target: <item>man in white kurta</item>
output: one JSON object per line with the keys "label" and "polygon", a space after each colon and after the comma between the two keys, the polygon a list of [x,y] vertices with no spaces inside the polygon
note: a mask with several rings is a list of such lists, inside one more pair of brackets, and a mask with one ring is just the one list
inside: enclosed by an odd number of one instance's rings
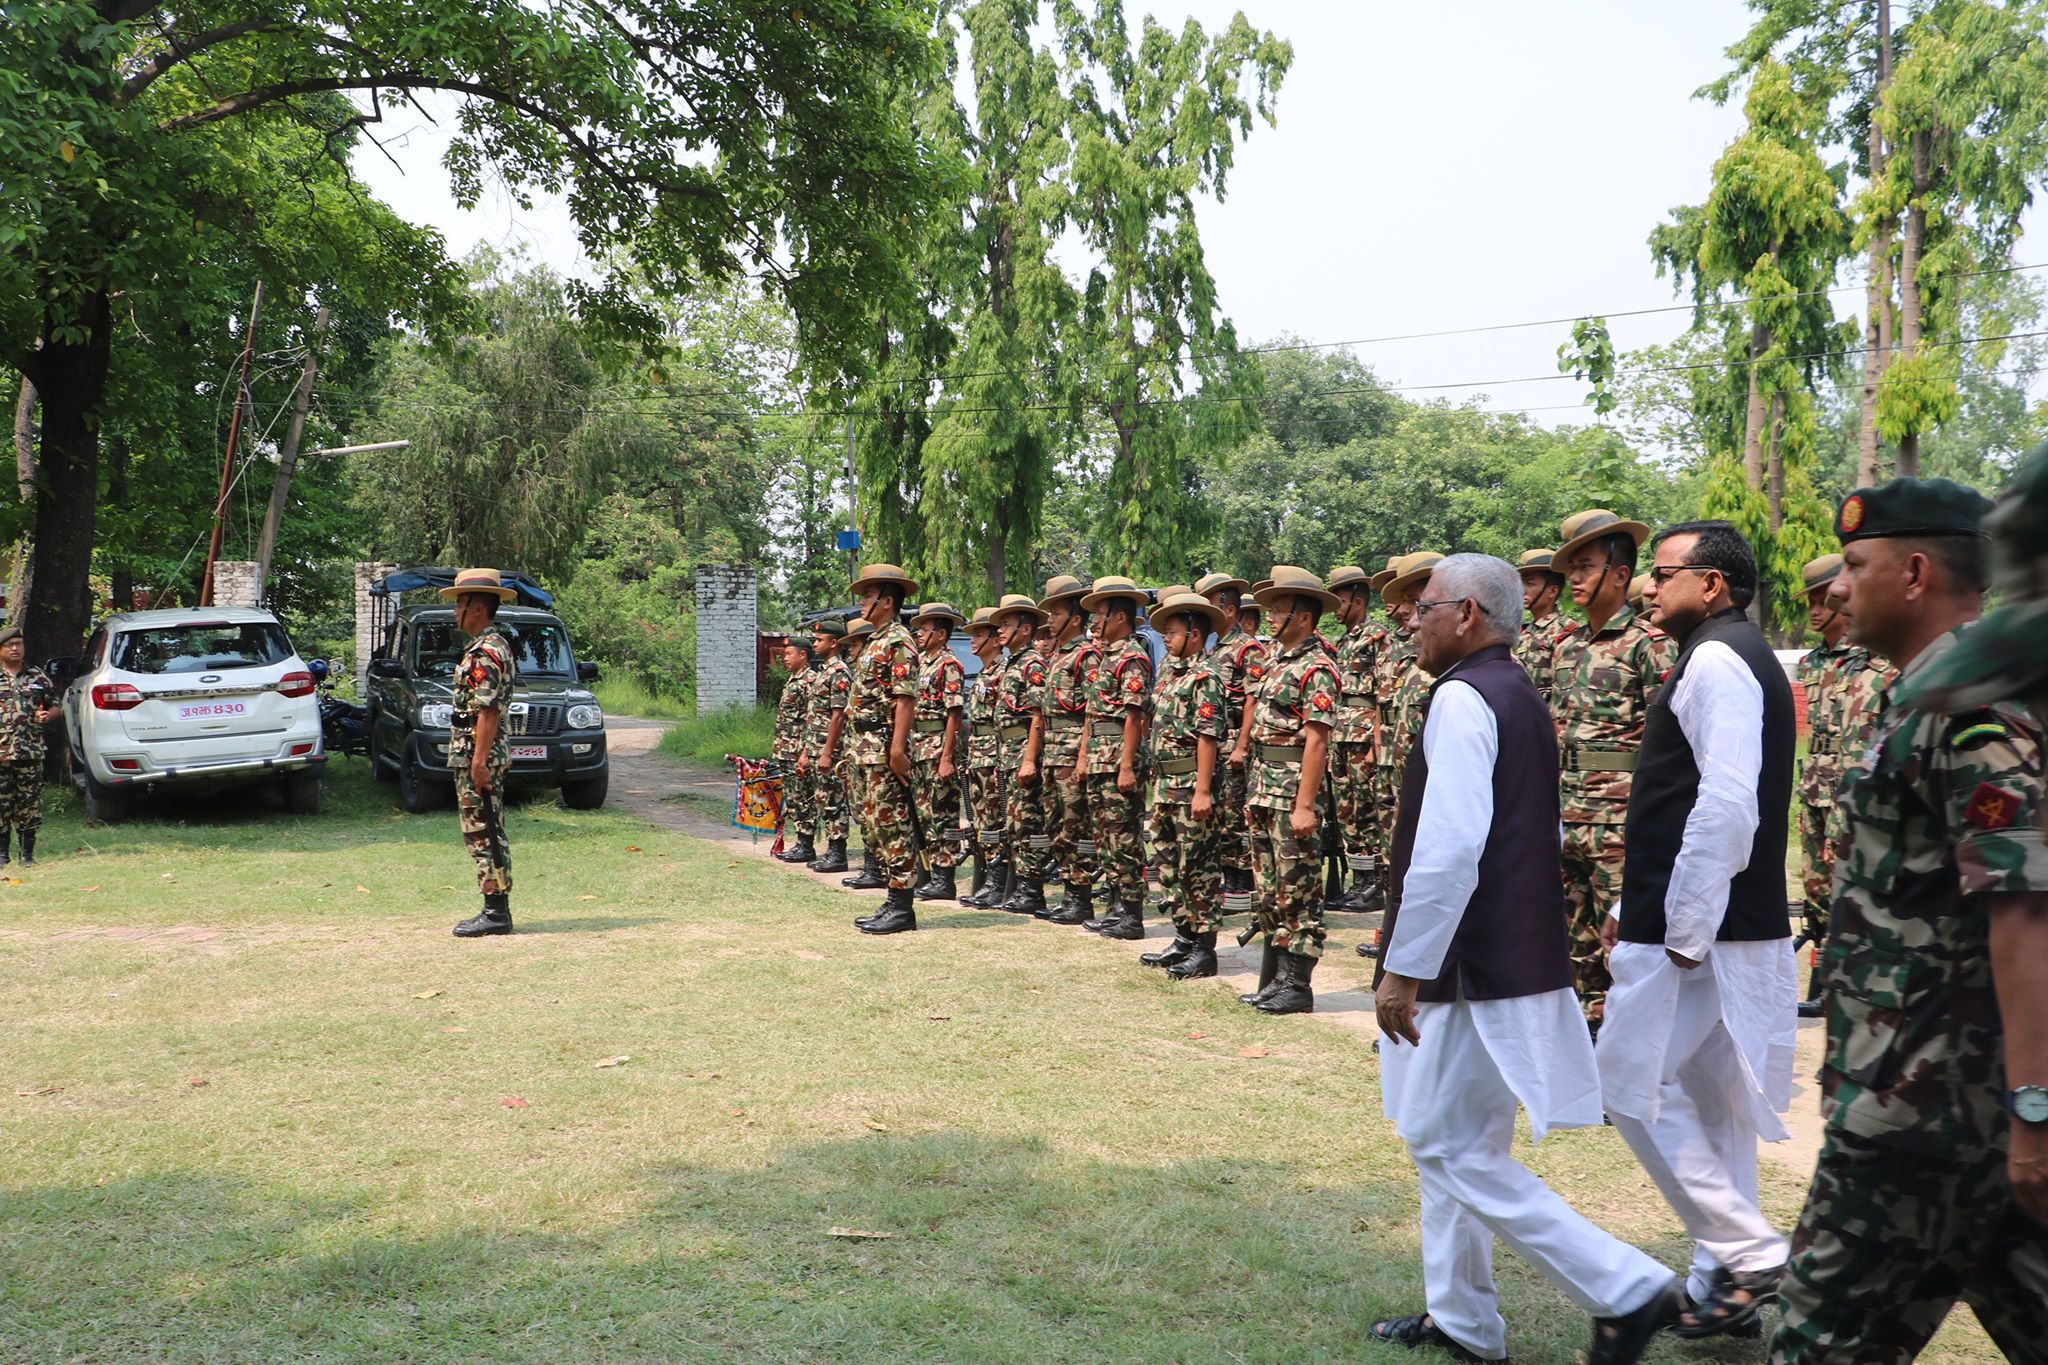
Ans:
{"label": "man in white kurta", "polygon": [[[1790,1247],[1758,1207],[1757,1140],[1788,1137],[1780,1116],[1790,1104],[1797,981],[1788,919],[1784,937],[1729,939],[1722,934],[1733,881],[1749,864],[1760,821],[1759,791],[1765,763],[1765,700],[1756,670],[1720,639],[1707,639],[1685,652],[1665,698],[1700,774],[1662,899],[1663,943],[1615,942],[1629,903],[1625,893],[1609,926],[1611,989],[1598,1053],[1609,1117],[1697,1243],[1686,1291],[1694,1306],[1675,1328],[1682,1335],[1757,1334],[1756,1310],[1773,1292]],[[1698,628],[1719,618],[1746,632],[1730,581],[1753,593],[1755,562],[1719,528],[1688,532],[1675,528],[1657,543],[1657,567],[1645,592],[1654,622],[1686,642]],[[1782,870],[1772,896],[1782,902]],[[1782,807],[1767,817],[1785,825]]]}
{"label": "man in white kurta", "polygon": [[[1459,680],[1460,670],[1490,689],[1520,706],[1513,687],[1528,687],[1529,722],[1539,729],[1540,765],[1555,785],[1556,753],[1541,699],[1505,652],[1519,628],[1519,586],[1512,566],[1487,556],[1459,555],[1438,566],[1419,602],[1419,662],[1440,678],[1427,710],[1419,748],[1426,775],[1411,837],[1395,844],[1407,858],[1377,998],[1385,1042],[1380,1051],[1385,1110],[1411,1151],[1419,1175],[1426,1315],[1374,1325],[1374,1338],[1404,1345],[1445,1345],[1458,1358],[1496,1360],[1506,1356],[1506,1332],[1491,1272],[1492,1238],[1506,1242],[1596,1319],[1593,1361],[1631,1361],[1676,1308],[1675,1278],[1667,1268],[1583,1218],[1510,1154],[1516,1106],[1526,1109],[1535,1140],[1554,1128],[1599,1125],[1602,1115],[1593,1050],[1572,987],[1560,906],[1526,905],[1550,922],[1532,927],[1530,941],[1555,954],[1554,988],[1507,998],[1468,998],[1469,969],[1449,968],[1459,983],[1448,1002],[1416,1002],[1419,988],[1440,987],[1456,942],[1470,958],[1482,950],[1458,935],[1469,906],[1523,904],[1514,888],[1481,888],[1482,865],[1494,835],[1502,727],[1481,689]],[[1560,842],[1553,813],[1535,833],[1555,858]],[[1502,659],[1515,676],[1500,683]]]}

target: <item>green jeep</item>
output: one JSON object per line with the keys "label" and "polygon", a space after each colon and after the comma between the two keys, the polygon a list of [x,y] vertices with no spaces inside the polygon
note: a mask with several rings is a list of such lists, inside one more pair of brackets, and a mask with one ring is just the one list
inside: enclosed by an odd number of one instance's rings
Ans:
{"label": "green jeep", "polygon": [[[602,709],[586,684],[598,676],[597,664],[575,660],[567,629],[557,617],[543,610],[506,605],[495,618],[513,651],[517,673],[505,721],[511,760],[508,786],[519,789],[560,787],[565,805],[579,810],[602,806],[608,791],[608,759]],[[416,814],[447,804],[454,782],[447,758],[454,667],[467,644],[448,604],[399,606],[388,627],[383,645],[369,666],[370,760],[379,780],[397,779],[402,805]]]}

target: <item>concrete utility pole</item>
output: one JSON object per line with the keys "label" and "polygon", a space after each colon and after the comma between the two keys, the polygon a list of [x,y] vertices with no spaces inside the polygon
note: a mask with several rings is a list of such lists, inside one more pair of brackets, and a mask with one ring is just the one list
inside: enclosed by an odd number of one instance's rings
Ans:
{"label": "concrete utility pole", "polygon": [[322,306],[317,312],[308,343],[308,352],[300,381],[294,396],[291,420],[283,444],[256,556],[255,585],[259,600],[268,602],[268,582],[277,539],[297,461],[318,368],[320,343],[329,322],[329,310]]}
{"label": "concrete utility pole", "polygon": [[219,556],[223,534],[225,505],[231,488],[233,468],[253,360],[255,330],[262,294],[262,285],[259,279],[254,290],[225,452],[207,554],[199,585],[198,606],[213,606],[213,571]]}
{"label": "concrete utility pole", "polygon": [[[847,521],[849,530],[858,532],[858,508],[855,472],[855,431],[853,415],[849,408],[845,426],[845,474],[848,503]],[[858,574],[859,549],[848,549],[847,554],[848,559],[849,581]]]}

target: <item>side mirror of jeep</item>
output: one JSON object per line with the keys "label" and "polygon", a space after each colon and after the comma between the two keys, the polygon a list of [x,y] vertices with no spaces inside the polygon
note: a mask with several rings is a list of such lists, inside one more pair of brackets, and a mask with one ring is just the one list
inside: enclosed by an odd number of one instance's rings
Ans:
{"label": "side mirror of jeep", "polygon": [[576,666],[578,681],[589,682],[597,680],[600,676],[600,667],[596,662],[586,661],[579,661]]}
{"label": "side mirror of jeep", "polygon": [[398,679],[405,677],[405,669],[402,661],[394,658],[379,658],[371,661],[368,667],[368,675],[375,678]]}

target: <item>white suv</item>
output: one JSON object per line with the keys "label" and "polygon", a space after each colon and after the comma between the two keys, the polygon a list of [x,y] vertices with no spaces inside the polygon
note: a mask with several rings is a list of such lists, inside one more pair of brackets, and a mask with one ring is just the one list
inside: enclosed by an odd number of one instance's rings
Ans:
{"label": "white suv", "polygon": [[216,788],[277,781],[287,809],[305,815],[319,811],[325,758],[314,678],[271,613],[250,608],[197,608],[117,614],[98,627],[75,665],[62,703],[73,779],[85,797],[88,819],[110,823],[125,817],[131,797],[149,788]]}

